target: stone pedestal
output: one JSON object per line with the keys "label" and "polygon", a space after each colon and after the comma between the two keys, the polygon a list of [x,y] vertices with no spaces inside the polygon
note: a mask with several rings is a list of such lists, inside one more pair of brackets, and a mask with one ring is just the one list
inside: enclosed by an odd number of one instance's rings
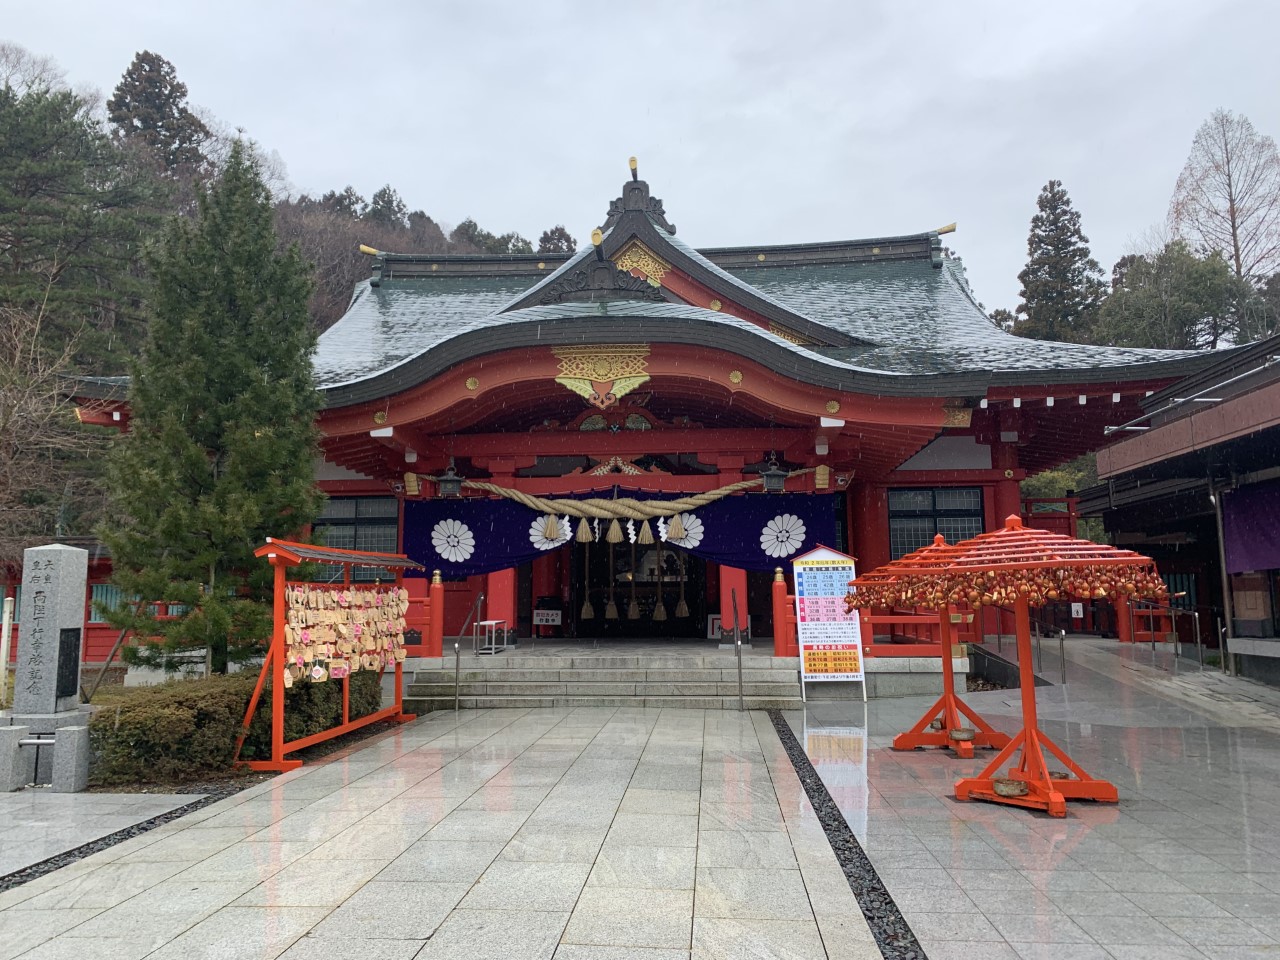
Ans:
{"label": "stone pedestal", "polygon": [[0,726],[0,792],[8,792],[21,789],[33,780],[28,768],[34,759],[34,755],[28,755],[27,751],[19,746],[19,741],[28,738],[30,734],[29,728],[21,726]]}
{"label": "stone pedestal", "polygon": [[85,789],[88,781],[89,761],[89,726],[68,726],[60,728],[56,733],[52,761],[52,774],[50,780],[53,792],[66,793],[79,792]]}

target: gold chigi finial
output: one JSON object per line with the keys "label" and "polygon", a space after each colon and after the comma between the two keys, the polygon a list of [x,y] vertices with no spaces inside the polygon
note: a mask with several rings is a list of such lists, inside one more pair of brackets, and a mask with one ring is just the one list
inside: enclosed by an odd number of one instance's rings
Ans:
{"label": "gold chigi finial", "polygon": [[359,244],[359,251],[363,254],[373,256],[381,256],[381,251],[365,244]]}
{"label": "gold chigi finial", "polygon": [[634,180],[638,180],[638,162],[637,157],[633,156],[629,158],[628,164],[631,171],[632,179]]}

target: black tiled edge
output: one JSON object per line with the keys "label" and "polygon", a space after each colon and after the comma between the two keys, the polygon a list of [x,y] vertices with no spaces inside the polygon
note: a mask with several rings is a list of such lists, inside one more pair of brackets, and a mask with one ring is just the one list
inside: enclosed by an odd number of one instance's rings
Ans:
{"label": "black tiled edge", "polygon": [[780,710],[768,710],[769,716],[816,813],[849,884],[885,960],[927,960],[926,954],[825,786]]}

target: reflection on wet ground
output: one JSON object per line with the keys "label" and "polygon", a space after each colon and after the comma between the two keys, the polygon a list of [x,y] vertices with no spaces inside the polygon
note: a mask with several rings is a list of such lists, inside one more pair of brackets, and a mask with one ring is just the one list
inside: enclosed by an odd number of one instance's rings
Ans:
{"label": "reflection on wet ground", "polygon": [[[1223,959],[1280,955],[1280,691],[1174,661],[1171,651],[1086,639],[1068,640],[1068,683],[1039,689],[1041,727],[1086,769],[1117,784],[1120,804],[1069,803],[1065,820],[1017,808],[953,799],[952,783],[981,769],[991,758],[986,750],[968,762],[943,751],[894,752],[889,742],[917,719],[929,701],[919,698],[852,703],[814,702],[786,716],[931,960],[965,956],[1131,960],[1149,956]],[[1021,722],[1016,690],[968,694],[965,698],[999,729],[1013,733]]]}

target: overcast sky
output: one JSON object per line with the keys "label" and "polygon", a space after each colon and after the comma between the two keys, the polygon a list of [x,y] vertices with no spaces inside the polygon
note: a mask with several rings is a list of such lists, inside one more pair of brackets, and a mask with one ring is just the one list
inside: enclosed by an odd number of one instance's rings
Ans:
{"label": "overcast sky", "polygon": [[1246,114],[1261,132],[1280,136],[1280,3],[1221,0],[1053,3],[675,2],[403,2],[395,4],[232,2],[60,0],[55,5],[0,0],[0,37],[59,60],[71,82],[110,92],[136,52],[147,48],[173,61],[193,103],[280,154],[295,191],[317,193],[351,184],[366,196],[390,182],[410,205],[449,225],[471,216],[492,232],[518,231],[531,239],[558,222],[584,243],[624,180],[632,153],[684,239],[695,246],[834,240],[918,233],[958,220],[960,230],[946,242],[963,257],[976,294],[989,308],[1015,306],[1037,192],[1051,177],[1064,181],[1104,270],[1162,221],[1197,126],[1219,105]]}

